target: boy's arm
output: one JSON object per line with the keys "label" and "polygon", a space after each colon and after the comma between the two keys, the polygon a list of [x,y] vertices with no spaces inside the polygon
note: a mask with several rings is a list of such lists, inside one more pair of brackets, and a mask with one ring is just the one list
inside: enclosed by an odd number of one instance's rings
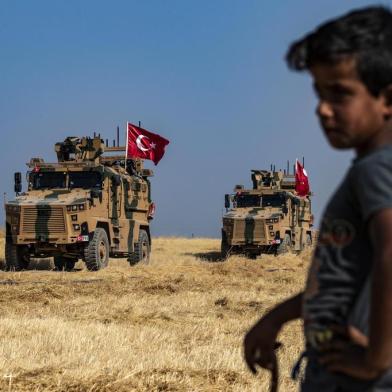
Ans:
{"label": "boy's arm", "polygon": [[347,335],[351,342],[350,344],[339,342],[331,345],[320,360],[330,371],[341,372],[361,379],[373,379],[380,375],[387,369],[392,366],[392,209],[384,209],[373,216],[369,223],[369,228],[372,247],[374,251],[370,305],[369,334],[368,343],[365,336],[360,336],[360,332],[351,327]]}
{"label": "boy's arm", "polygon": [[381,211],[373,217],[370,223],[370,235],[374,252],[372,283],[370,316],[369,325],[369,343],[367,355],[367,361],[381,372],[392,365],[392,209],[386,209]]}
{"label": "boy's arm", "polygon": [[256,364],[267,369],[272,370],[276,359],[274,351],[276,347],[276,338],[282,326],[289,321],[300,318],[302,313],[302,292],[286,300],[276,306],[259,320],[249,331],[245,336],[244,345],[244,353],[246,362],[250,370],[256,374]]}

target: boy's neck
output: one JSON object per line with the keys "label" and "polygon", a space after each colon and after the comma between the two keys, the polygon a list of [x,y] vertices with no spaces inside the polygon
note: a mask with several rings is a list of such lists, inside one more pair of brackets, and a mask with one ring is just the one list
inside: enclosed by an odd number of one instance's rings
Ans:
{"label": "boy's neck", "polygon": [[356,156],[359,158],[368,154],[373,151],[378,149],[386,145],[392,144],[392,123],[389,123],[384,129],[380,131],[373,136],[362,145],[355,148]]}

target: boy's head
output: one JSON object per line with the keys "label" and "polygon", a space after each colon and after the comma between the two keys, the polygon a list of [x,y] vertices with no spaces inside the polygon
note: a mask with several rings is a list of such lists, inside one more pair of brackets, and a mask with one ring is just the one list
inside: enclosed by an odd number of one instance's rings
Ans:
{"label": "boy's head", "polygon": [[289,67],[295,70],[308,70],[312,75],[319,100],[317,111],[322,126],[330,143],[336,148],[355,148],[360,151],[375,139],[379,133],[384,131],[392,116],[392,12],[385,7],[370,7],[358,10],[326,23],[300,40],[292,44],[287,54],[287,60]]}

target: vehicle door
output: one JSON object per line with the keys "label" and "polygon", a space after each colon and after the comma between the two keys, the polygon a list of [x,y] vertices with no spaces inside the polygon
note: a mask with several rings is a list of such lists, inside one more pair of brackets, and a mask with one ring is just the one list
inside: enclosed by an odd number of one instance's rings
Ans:
{"label": "vehicle door", "polygon": [[110,178],[109,194],[110,192],[109,203],[109,208],[110,218],[116,220],[121,217],[122,199],[122,183],[120,175],[115,175]]}

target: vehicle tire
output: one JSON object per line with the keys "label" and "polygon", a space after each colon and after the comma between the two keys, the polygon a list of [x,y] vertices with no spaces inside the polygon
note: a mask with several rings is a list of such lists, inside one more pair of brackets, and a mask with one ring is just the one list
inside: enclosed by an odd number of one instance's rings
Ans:
{"label": "vehicle tire", "polygon": [[18,271],[23,270],[28,268],[29,262],[29,258],[26,247],[22,246],[15,245],[10,242],[6,241],[5,248],[5,255],[6,269],[9,271]]}
{"label": "vehicle tire", "polygon": [[278,246],[277,249],[276,254],[279,255],[286,253],[291,250],[291,238],[289,234],[287,233],[286,233],[282,241]]}
{"label": "vehicle tire", "polygon": [[92,271],[96,271],[101,269],[107,267],[109,259],[109,243],[108,238],[106,232],[103,228],[96,228],[94,232],[93,236],[89,243],[86,247],[84,251],[85,261],[88,270]]}
{"label": "vehicle tire", "polygon": [[134,252],[129,255],[128,260],[131,266],[140,263],[144,264],[148,264],[149,263],[150,255],[150,244],[148,235],[146,231],[142,229],[139,232],[138,242],[134,244]]}
{"label": "vehicle tire", "polygon": [[221,249],[221,255],[223,259],[227,259],[230,255],[231,248],[228,243],[227,238],[226,232],[223,230],[222,230]]}
{"label": "vehicle tire", "polygon": [[72,271],[77,261],[76,259],[64,257],[62,256],[55,256],[54,259],[54,263],[56,271]]}

